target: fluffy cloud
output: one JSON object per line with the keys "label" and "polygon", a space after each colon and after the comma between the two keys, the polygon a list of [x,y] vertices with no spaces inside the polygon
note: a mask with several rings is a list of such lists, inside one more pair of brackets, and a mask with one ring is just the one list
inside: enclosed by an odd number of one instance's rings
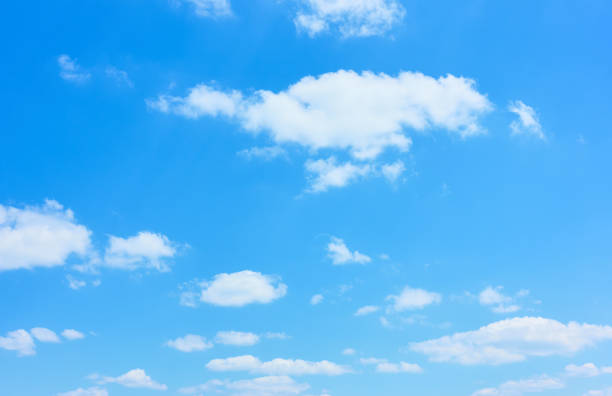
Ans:
{"label": "fluffy cloud", "polygon": [[313,193],[325,192],[331,188],[337,188],[344,187],[359,179],[367,176],[372,173],[372,166],[368,164],[356,164],[349,162],[338,164],[334,156],[327,159],[308,160],[305,165],[306,170],[308,174],[309,187],[307,191]]}
{"label": "fluffy cloud", "polygon": [[59,343],[60,340],[56,333],[46,328],[34,328],[30,330],[30,334],[37,340],[41,342]]}
{"label": "fluffy cloud", "polygon": [[371,314],[376,312],[379,311],[380,307],[371,305],[367,305],[360,308],[356,311],[354,315],[357,316],[363,316]]}
{"label": "fluffy cloud", "polygon": [[254,333],[233,331],[221,331],[216,334],[215,341],[219,344],[238,346],[251,346],[257,344],[259,341],[260,337]]}
{"label": "fluffy cloud", "polygon": [[591,363],[585,363],[587,364],[580,365],[570,364],[565,367],[565,371],[568,376],[577,377],[593,377],[598,376],[602,374],[612,374],[612,367],[604,367],[598,368],[595,364]]}
{"label": "fluffy cloud", "polygon": [[399,295],[391,295],[386,298],[386,300],[391,302],[389,309],[390,312],[401,312],[409,310],[417,310],[422,309],[431,304],[437,304],[441,302],[442,298],[440,294],[420,289],[411,288],[411,287],[406,286]]}
{"label": "fluffy cloud", "polygon": [[62,205],[55,201],[47,200],[43,206],[20,208],[0,205],[0,271],[20,269],[29,269],[37,267],[51,267],[64,265],[67,259],[72,255],[83,257],[89,253],[91,246],[90,236],[91,232],[84,226],[79,224],[75,221],[73,212],[69,209],[64,209]]}
{"label": "fluffy cloud", "polygon": [[335,237],[331,237],[331,239],[327,246],[328,257],[331,259],[334,265],[341,265],[353,263],[365,264],[371,261],[370,257],[357,251],[352,251],[348,248],[343,240],[339,238]]}
{"label": "fluffy cloud", "polygon": [[17,351],[18,356],[29,356],[35,354],[35,346],[34,341],[30,334],[26,330],[20,329],[8,333],[6,337],[0,336],[0,348],[13,351]]}
{"label": "fluffy cloud", "polygon": [[472,396],[520,396],[526,393],[537,393],[549,390],[561,389],[565,387],[565,384],[559,379],[545,376],[535,378],[516,381],[509,381],[496,388],[488,388],[482,389],[472,394]]}
{"label": "fluffy cloud", "polygon": [[316,294],[311,297],[310,302],[311,305],[317,305],[321,303],[324,299],[324,296],[321,294]]}
{"label": "fluffy cloud", "polygon": [[230,381],[213,380],[201,385],[179,389],[179,393],[186,394],[197,394],[202,395],[210,393],[234,394],[238,394],[246,396],[258,396],[297,395],[309,389],[309,385],[297,383],[291,378],[287,376],[268,376],[248,380]]}
{"label": "fluffy cloud", "polygon": [[503,287],[500,286],[495,288],[489,286],[479,293],[478,299],[480,304],[484,306],[491,306],[492,311],[496,313],[512,313],[518,311],[521,307],[514,303],[515,298],[507,296],[502,293]]}
{"label": "fluffy cloud", "polygon": [[117,377],[102,377],[99,382],[102,384],[107,383],[114,383],[122,385],[126,387],[133,388],[144,388],[154,390],[167,390],[167,386],[163,384],[158,383],[153,380],[146,374],[144,370],[140,369],[133,369],[122,375]]}
{"label": "fluffy cloud", "polygon": [[84,334],[76,330],[72,329],[66,329],[61,333],[63,337],[69,340],[75,340],[82,339],[86,336]]}
{"label": "fluffy cloud", "polygon": [[209,370],[216,371],[245,371],[268,375],[327,375],[334,376],[349,373],[349,369],[329,361],[311,362],[302,360],[280,359],[275,359],[264,363],[254,356],[248,355],[223,359],[212,359],[206,366]]}
{"label": "fluffy cloud", "polygon": [[57,396],[108,396],[108,393],[106,389],[104,389],[96,387],[92,387],[85,389],[81,388],[71,391],[57,394]]}
{"label": "fluffy cloud", "polygon": [[518,120],[513,121],[510,125],[511,130],[513,135],[520,135],[522,134],[531,135],[543,140],[546,138],[543,132],[537,113],[533,108],[519,100],[509,103],[508,110],[518,116]]}
{"label": "fluffy cloud", "polygon": [[574,322],[564,324],[554,320],[536,317],[524,317],[504,320],[492,323],[477,330],[459,333],[423,342],[412,343],[410,348],[414,351],[428,355],[431,361],[440,362],[452,362],[465,365],[484,364],[496,365],[522,361],[531,356],[569,355],[594,345],[598,342],[612,339],[612,327],[587,324],[581,324]]}
{"label": "fluffy cloud", "polygon": [[403,72],[394,77],[386,74],[362,73],[341,70],[316,77],[305,77],[284,91],[275,92],[262,90],[247,98],[238,91],[225,92],[206,85],[198,85],[185,97],[163,95],[154,100],[146,101],[150,108],[191,118],[206,116],[226,116],[237,120],[246,132],[266,132],[276,144],[296,143],[312,150],[328,149],[347,150],[357,159],[364,160],[376,158],[384,149],[392,147],[405,152],[410,146],[411,140],[405,133],[408,129],[422,131],[442,129],[467,137],[484,132],[479,123],[479,118],[493,108],[487,98],[476,90],[474,80],[448,75],[437,79],[420,73]]}
{"label": "fluffy cloud", "polygon": [[72,59],[69,55],[63,54],[57,58],[58,65],[60,69],[60,77],[65,80],[76,83],[83,83],[89,80],[91,76],[90,72],[83,71],[81,67],[77,63],[76,59]]}
{"label": "fluffy cloud", "polygon": [[198,283],[198,287],[202,290],[197,293],[193,291],[184,291],[181,295],[181,304],[192,307],[196,305],[196,298],[199,294],[200,301],[214,305],[228,307],[241,307],[252,303],[266,304],[282,297],[287,293],[287,286],[281,282],[279,278],[247,270],[230,274],[224,273],[216,275],[212,281]]}
{"label": "fluffy cloud", "polygon": [[196,15],[203,17],[226,17],[232,15],[231,5],[229,0],[175,0],[176,2],[180,2],[187,3],[193,6],[195,11]]}
{"label": "fluffy cloud", "polygon": [[186,352],[203,351],[212,348],[213,344],[209,342],[203,337],[198,335],[188,334],[189,335],[172,340],[167,341],[165,345],[172,348],[176,349],[182,352]]}
{"label": "fluffy cloud", "polygon": [[389,30],[404,17],[405,11],[398,1],[394,0],[302,0],[303,8],[295,17],[294,21],[298,30],[305,31],[309,36],[313,37],[329,29],[338,30],[343,37],[360,37],[381,35]]}
{"label": "fluffy cloud", "polygon": [[148,269],[154,269],[164,273],[170,270],[166,260],[174,257],[177,251],[175,245],[166,236],[149,232],[140,232],[135,236],[125,238],[110,236],[109,240],[109,244],[105,252],[104,261],[104,265],[113,268],[132,271],[143,268]]}

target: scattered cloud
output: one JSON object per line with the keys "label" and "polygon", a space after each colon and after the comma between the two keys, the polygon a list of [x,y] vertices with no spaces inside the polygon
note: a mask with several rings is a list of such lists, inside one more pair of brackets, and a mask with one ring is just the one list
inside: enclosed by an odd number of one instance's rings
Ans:
{"label": "scattered cloud", "polygon": [[328,257],[331,259],[334,265],[341,265],[354,263],[363,264],[369,263],[372,259],[370,257],[357,251],[358,250],[352,251],[350,250],[342,239],[335,237],[331,237],[330,241],[327,246]]}
{"label": "scattered cloud", "polygon": [[7,350],[16,351],[18,356],[30,356],[35,354],[35,346],[34,341],[30,334],[26,330],[20,329],[8,333],[6,337],[0,336],[0,348]]}
{"label": "scattered cloud", "polygon": [[352,356],[356,354],[356,351],[352,348],[347,348],[342,351],[342,353],[343,355],[348,356]]}
{"label": "scattered cloud", "polygon": [[324,299],[324,296],[321,294],[316,294],[311,297],[310,302],[311,305],[317,305],[321,303]]}
{"label": "scattered cloud", "polygon": [[612,327],[587,324],[581,324],[574,322],[564,324],[554,320],[537,317],[519,317],[495,322],[474,331],[464,332],[422,342],[417,342],[410,345],[411,350],[428,355],[431,361],[440,362],[451,362],[466,365],[484,364],[495,365],[524,361],[529,357],[536,356],[570,355],[591,346],[599,342],[612,339]]}
{"label": "scattered cloud", "polygon": [[191,5],[198,16],[203,17],[219,18],[220,17],[227,17],[233,15],[231,5],[229,0],[172,0],[176,3],[186,3]]}
{"label": "scattered cloud", "polygon": [[302,360],[280,359],[274,359],[270,361],[264,362],[251,355],[245,355],[243,356],[234,357],[223,359],[212,359],[206,366],[209,370],[222,372],[237,371],[245,371],[253,373],[269,375],[326,375],[333,376],[345,374],[351,371],[347,368],[328,361],[312,362]]}
{"label": "scattered cloud", "polygon": [[132,88],[135,86],[129,77],[128,73],[113,66],[108,66],[105,70],[106,76],[114,80],[118,85],[125,86]]}
{"label": "scattered cloud", "polygon": [[298,383],[288,376],[266,376],[247,380],[231,381],[211,380],[204,384],[192,387],[181,388],[178,392],[182,394],[197,395],[201,395],[215,393],[250,396],[279,396],[298,395],[309,389],[309,384]]}
{"label": "scattered cloud", "polygon": [[186,336],[167,341],[165,345],[172,348],[182,352],[188,352],[203,351],[209,349],[213,347],[212,343],[207,341],[204,337],[198,335],[188,334]]}
{"label": "scattered cloud", "polygon": [[518,116],[518,119],[512,122],[510,126],[513,135],[531,135],[543,140],[547,139],[546,138],[539,120],[539,118],[535,110],[518,99],[517,101],[509,103],[508,110]]}
{"label": "scattered cloud", "polygon": [[404,362],[394,363],[390,363],[387,359],[375,358],[361,358],[360,362],[365,365],[376,365],[376,371],[380,373],[405,373],[418,374],[423,372],[423,369],[417,364],[408,363]]}
{"label": "scattered cloud", "polygon": [[38,341],[41,342],[60,343],[60,340],[56,333],[46,328],[34,328],[30,330],[30,334]]}
{"label": "scattered cloud", "polygon": [[109,236],[109,244],[105,251],[104,260],[104,265],[111,268],[132,271],[139,269],[154,269],[161,272],[165,272],[169,271],[169,266],[167,260],[173,258],[177,252],[176,244],[172,242],[164,235],[143,231],[132,237],[124,238],[113,236]]}
{"label": "scattered cloud", "polygon": [[542,376],[534,378],[516,381],[509,381],[496,388],[488,388],[482,389],[472,394],[472,396],[520,396],[526,393],[538,393],[550,390],[562,389],[566,386],[560,379],[547,376]]}
{"label": "scattered cloud", "polygon": [[363,316],[371,314],[376,312],[380,310],[380,307],[372,305],[368,305],[360,308],[355,312],[354,316]]}
{"label": "scattered cloud", "polygon": [[148,376],[143,369],[133,369],[124,374],[117,377],[103,377],[99,379],[99,384],[114,383],[130,388],[142,388],[154,390],[167,390],[167,386],[163,384],[158,383]]}
{"label": "scattered cloud", "polygon": [[218,331],[214,341],[219,344],[229,345],[236,346],[251,346],[257,344],[261,338],[256,334],[248,332],[230,331]]}
{"label": "scattered cloud", "polygon": [[83,71],[80,65],[78,65],[77,60],[72,58],[69,55],[63,54],[56,58],[60,69],[60,77],[65,80],[76,83],[82,83],[86,82],[91,78],[91,74],[89,72]]}
{"label": "scattered cloud", "polygon": [[580,365],[570,364],[565,367],[565,372],[568,376],[575,377],[595,377],[604,374],[612,374],[612,367],[604,367],[598,368],[595,364],[591,363],[585,363],[587,364]]}
{"label": "scattered cloud", "polygon": [[239,151],[237,154],[249,160],[258,159],[269,161],[277,158],[282,157],[286,158],[288,154],[286,150],[279,146],[269,146],[265,147],[253,147]]}
{"label": "scattered cloud", "polygon": [[[493,312],[501,314],[506,313],[512,313],[521,309],[520,305],[515,304],[515,298],[502,294],[503,288],[502,286],[494,287],[489,286],[479,293],[478,298],[480,304],[484,306],[490,306]],[[527,291],[522,291],[516,296],[521,297],[526,295]]]}
{"label": "scattered cloud", "polygon": [[308,174],[309,187],[307,191],[313,193],[325,192],[331,188],[339,188],[344,187],[355,181],[368,175],[373,171],[369,164],[363,164],[359,165],[349,162],[338,164],[334,157],[329,157],[328,159],[308,160],[304,166]]}
{"label": "scattered cloud", "polygon": [[62,393],[58,393],[57,396],[108,396],[108,390],[96,387],[91,387],[86,389],[80,388],[75,390]]}
{"label": "scattered cloud", "polygon": [[85,338],[84,334],[76,330],[72,329],[66,329],[61,333],[63,337],[69,340],[76,340]]}
{"label": "scattered cloud", "polygon": [[345,38],[350,37],[362,37],[382,35],[389,31],[393,26],[401,21],[405,14],[405,10],[397,0],[301,0],[302,8],[293,20],[298,30],[304,32],[313,37],[330,30],[337,31]]}
{"label": "scattered cloud", "polygon": [[385,299],[391,303],[388,309],[389,312],[403,312],[409,310],[419,310],[424,308],[429,305],[438,304],[442,301],[442,296],[438,293],[426,291],[427,290],[413,288],[406,286],[399,295],[390,295]]}
{"label": "scattered cloud", "polygon": [[31,269],[37,267],[49,267],[62,266],[70,256],[85,257],[90,253],[91,248],[90,231],[84,226],[77,223],[71,210],[65,208],[56,201],[46,200],[44,205],[21,208],[0,205],[0,271],[20,269]]}

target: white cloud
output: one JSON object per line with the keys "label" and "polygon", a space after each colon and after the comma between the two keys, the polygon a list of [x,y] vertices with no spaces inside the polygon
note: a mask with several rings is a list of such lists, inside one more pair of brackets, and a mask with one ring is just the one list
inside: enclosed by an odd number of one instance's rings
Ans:
{"label": "white cloud", "polygon": [[378,35],[382,35],[404,18],[405,10],[397,0],[302,0],[303,8],[295,17],[294,22],[299,30],[305,31],[309,36],[313,37],[323,32],[331,29],[336,30],[344,37],[362,37]]}
{"label": "white cloud", "polygon": [[328,257],[331,259],[334,265],[342,265],[352,263],[365,264],[371,261],[370,257],[357,251],[358,250],[352,251],[350,250],[342,239],[335,237],[331,237],[330,241],[327,246]]}
{"label": "white cloud", "polygon": [[[522,308],[518,305],[514,303],[515,298],[502,294],[503,287],[499,286],[495,288],[488,286],[478,294],[479,303],[484,306],[492,306],[492,311],[499,314],[516,312]],[[519,293],[519,297],[525,296],[528,291],[523,290]]]}
{"label": "white cloud", "polygon": [[30,356],[35,354],[35,346],[34,341],[30,334],[26,330],[20,329],[8,333],[6,337],[0,336],[0,348],[6,350],[17,351],[18,356]]}
{"label": "white cloud", "polygon": [[442,298],[440,294],[420,289],[411,288],[411,287],[406,286],[399,295],[391,295],[386,298],[386,300],[391,302],[389,309],[390,312],[402,312],[408,310],[417,310],[422,309],[431,304],[437,304],[441,302]]}
{"label": "white cloud", "polygon": [[348,356],[352,356],[356,354],[356,351],[352,348],[347,348],[342,351],[342,353],[343,355]]}
{"label": "white cloud", "polygon": [[259,341],[260,337],[256,334],[248,332],[228,331],[218,331],[215,338],[216,343],[220,344],[238,346],[251,346],[257,344]]}
{"label": "white cloud", "polygon": [[279,396],[298,395],[309,389],[309,385],[298,383],[288,376],[269,376],[267,377],[261,377],[247,380],[229,381],[211,380],[204,384],[192,387],[188,387],[179,389],[179,393],[186,394],[195,394],[202,395],[211,393],[234,394],[238,394],[242,396]]}
{"label": "white cloud", "polygon": [[258,158],[268,161],[280,157],[287,157],[287,153],[285,149],[279,146],[271,146],[267,147],[253,147],[239,151],[237,154],[249,160],[253,159]]}
{"label": "white cloud", "polygon": [[391,164],[386,164],[381,167],[382,175],[390,182],[396,182],[401,175],[406,169],[405,164],[399,160]]}
{"label": "white cloud", "polygon": [[415,374],[422,373],[423,369],[417,364],[408,363],[404,362],[396,363],[382,362],[377,364],[376,371],[380,373],[408,373]]}
{"label": "white cloud", "polygon": [[474,80],[449,75],[436,79],[419,73],[403,72],[395,77],[386,74],[362,73],[341,70],[314,77],[308,76],[283,91],[275,92],[264,90],[257,91],[253,96],[246,98],[238,91],[224,92],[206,85],[198,85],[185,97],[161,96],[157,99],[147,101],[150,108],[191,118],[222,115],[236,119],[246,131],[257,132],[266,131],[276,144],[297,143],[313,151],[324,149],[348,150],[357,160],[372,160],[390,146],[404,152],[410,148],[411,140],[405,133],[407,129],[422,131],[441,129],[458,134],[463,137],[473,136],[484,132],[479,123],[479,118],[493,108],[487,98],[476,90]]}
{"label": "white cloud", "polygon": [[327,159],[308,160],[305,165],[306,170],[308,173],[309,187],[307,191],[313,193],[325,192],[330,188],[337,188],[344,187],[353,182],[368,175],[372,172],[372,167],[368,164],[357,165],[350,162],[339,164],[333,156]]}
{"label": "white cloud", "polygon": [[252,303],[266,304],[282,297],[287,293],[287,286],[280,282],[279,278],[251,271],[247,270],[230,274],[224,273],[215,276],[212,282],[203,282],[200,300],[209,304],[227,307],[241,307]]}
{"label": "white cloud", "polygon": [[362,364],[367,365],[376,365],[387,362],[387,359],[377,358],[361,358],[360,361]]}
{"label": "white cloud", "polygon": [[414,351],[428,355],[431,361],[440,362],[452,362],[465,365],[484,364],[496,365],[522,361],[531,356],[569,355],[594,345],[598,342],[612,339],[612,327],[571,322],[566,325],[554,320],[536,317],[523,317],[504,320],[492,323],[477,330],[459,333],[422,342],[412,343],[410,348]]}
{"label": "white cloud", "polygon": [[472,396],[520,396],[526,393],[538,393],[550,390],[562,389],[566,385],[559,379],[546,376],[541,376],[535,378],[516,381],[509,381],[496,388],[488,388],[482,389],[472,394]]}
{"label": "white cloud", "polygon": [[612,396],[612,387],[609,388],[600,390],[591,390],[584,394],[584,396]]}
{"label": "white cloud", "polygon": [[90,72],[83,71],[78,63],[77,65],[77,60],[72,58],[65,54],[61,54],[57,59],[58,64],[60,69],[60,77],[67,81],[78,83],[83,83],[89,80],[91,76]]}
{"label": "white cloud", "polygon": [[114,80],[118,85],[123,85],[133,89],[134,85],[129,77],[128,73],[113,66],[108,66],[105,70],[106,75],[110,78]]}
{"label": "white cloud", "polygon": [[34,328],[30,330],[30,334],[37,340],[41,342],[59,343],[60,340],[56,333],[46,328]]}
{"label": "white cloud", "polygon": [[58,393],[57,396],[108,396],[108,390],[96,387],[91,387],[86,389],[80,388],[75,390],[62,393]]}
{"label": "white cloud", "polygon": [[198,335],[188,334],[186,336],[177,338],[178,339],[167,341],[165,345],[172,348],[176,349],[182,352],[186,352],[203,351],[212,348],[213,344],[207,341],[204,337]]}
{"label": "white cloud", "polygon": [[86,286],[87,284],[85,281],[79,280],[70,275],[66,275],[66,279],[68,282],[69,287],[74,290],[77,290]]}
{"label": "white cloud", "polygon": [[143,388],[155,390],[167,390],[167,386],[156,382],[150,377],[146,374],[144,370],[140,369],[133,369],[122,375],[117,377],[103,377],[100,381],[101,384],[108,383],[114,383],[122,385],[126,387],[133,388]]}
{"label": "white cloud", "polygon": [[290,338],[291,337],[286,334],[281,332],[268,332],[264,334],[265,339],[266,338],[271,339],[285,340]]}
{"label": "white cloud", "polygon": [[258,373],[268,375],[328,375],[333,376],[345,374],[351,371],[347,368],[328,361],[312,362],[302,360],[280,359],[274,359],[270,361],[264,362],[253,356],[247,355],[222,359],[212,359],[206,366],[209,370],[226,372],[227,371],[247,371],[253,373]]}
{"label": "white cloud", "polygon": [[547,139],[543,132],[538,116],[535,110],[518,99],[517,101],[509,103],[508,110],[518,116],[518,120],[513,121],[510,126],[513,135],[518,135],[523,134],[532,135],[542,140]]}
{"label": "white cloud", "polygon": [[203,17],[226,17],[232,15],[231,5],[229,0],[174,0],[180,2],[191,4],[194,8],[196,15]]}
{"label": "white cloud", "polygon": [[109,244],[105,252],[104,261],[104,265],[112,268],[132,271],[143,268],[150,269],[155,269],[161,272],[169,271],[169,266],[166,260],[175,256],[177,251],[174,243],[169,240],[165,235],[143,231],[134,236],[128,238],[124,238],[113,236],[109,236]]}
{"label": "white cloud", "polygon": [[612,367],[604,367],[598,368],[595,364],[591,363],[586,363],[579,366],[574,364],[570,364],[565,367],[565,371],[568,376],[577,377],[593,377],[598,376],[602,374],[612,374]]}
{"label": "white cloud", "polygon": [[20,269],[29,269],[37,267],[47,267],[62,266],[71,255],[83,257],[89,254],[91,246],[90,236],[91,232],[84,226],[76,223],[73,212],[69,209],[65,209],[58,202],[51,200],[46,200],[43,206],[19,208],[0,205],[0,271]]}
{"label": "white cloud", "polygon": [[85,338],[84,334],[76,330],[72,329],[66,329],[61,333],[63,337],[69,340],[76,340]]}
{"label": "white cloud", "polygon": [[371,314],[376,312],[379,311],[380,307],[371,305],[367,305],[360,308],[355,312],[354,316],[363,316]]}

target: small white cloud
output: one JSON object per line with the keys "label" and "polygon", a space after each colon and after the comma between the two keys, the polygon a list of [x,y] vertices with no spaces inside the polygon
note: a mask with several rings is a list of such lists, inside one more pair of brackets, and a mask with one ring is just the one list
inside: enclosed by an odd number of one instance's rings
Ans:
{"label": "small white cloud", "polygon": [[0,271],[20,269],[31,269],[37,267],[49,267],[62,266],[70,256],[86,257],[91,249],[90,232],[86,227],[77,223],[71,210],[65,209],[57,201],[46,200],[44,205],[40,206],[21,208],[0,205]]}
{"label": "small white cloud", "polygon": [[57,396],[108,396],[108,392],[106,389],[95,387],[91,387],[86,389],[80,388],[75,390],[62,393],[58,393]]}
{"label": "small white cloud", "polygon": [[371,314],[376,312],[380,310],[380,307],[371,305],[367,305],[360,308],[355,312],[354,316],[363,316]]}
{"label": "small white cloud", "polygon": [[342,351],[342,353],[343,355],[348,356],[352,356],[356,354],[356,351],[352,348],[347,348]]}
{"label": "small white cloud", "polygon": [[69,287],[74,290],[77,290],[86,286],[87,284],[85,281],[79,280],[70,275],[66,275],[66,279],[68,282]]}
{"label": "small white cloud", "polygon": [[342,239],[335,237],[331,237],[330,241],[327,246],[328,257],[331,259],[334,265],[341,265],[353,263],[364,264],[368,263],[372,260],[370,257],[357,251],[358,250],[352,251],[350,250]]}
{"label": "small white cloud", "polygon": [[401,312],[409,310],[419,310],[424,308],[429,305],[441,303],[442,297],[439,293],[431,292],[425,290],[413,288],[406,286],[399,295],[391,295],[386,298],[386,300],[392,302],[388,310],[391,312]]}
{"label": "small white cloud", "polygon": [[305,163],[305,167],[309,175],[308,178],[310,186],[307,191],[313,193],[325,192],[331,188],[337,188],[344,187],[357,180],[368,175],[372,172],[372,167],[368,164],[357,165],[348,161],[339,165],[333,156],[327,159],[309,160]]}
{"label": "small white cloud", "polygon": [[410,350],[428,355],[431,361],[440,362],[451,362],[467,365],[483,364],[496,365],[523,361],[532,356],[541,357],[559,355],[570,355],[603,341],[612,340],[612,327],[587,324],[581,324],[574,322],[564,324],[554,320],[536,317],[523,317],[504,320],[492,323],[477,330],[458,333],[448,336],[421,342],[411,343]]}
{"label": "small white cloud", "polygon": [[240,356],[224,359],[212,359],[206,366],[209,370],[225,372],[230,371],[247,371],[253,373],[258,373],[268,375],[328,375],[333,376],[345,374],[351,371],[347,368],[328,361],[312,362],[302,360],[282,359],[274,359],[270,361],[263,362],[251,355]]}
{"label": "small white cloud", "polygon": [[130,88],[134,87],[133,83],[129,77],[127,72],[119,69],[113,66],[108,66],[105,71],[106,75],[110,78],[114,80],[118,85],[126,86]]}
{"label": "small white cloud", "polygon": [[401,175],[403,174],[406,169],[404,163],[400,160],[399,160],[391,164],[386,164],[381,167],[382,175],[390,182],[396,182]]}
{"label": "small white cloud", "polygon": [[321,303],[324,299],[324,296],[321,294],[316,294],[311,297],[310,302],[311,305],[317,305]]}
{"label": "small white cloud", "polygon": [[404,362],[396,363],[382,362],[377,364],[376,371],[380,373],[405,373],[418,374],[423,372],[423,369],[417,364],[408,363]]}
{"label": "small white cloud", "polygon": [[266,376],[247,380],[229,381],[211,380],[204,384],[191,387],[188,387],[179,389],[179,393],[184,394],[196,394],[200,395],[210,393],[252,396],[258,395],[265,396],[284,396],[301,394],[309,388],[309,384],[302,384],[298,383],[288,376]]}
{"label": "small white cloud", "polygon": [[258,158],[267,161],[269,161],[279,157],[287,157],[287,153],[285,149],[279,146],[271,146],[267,147],[253,147],[239,151],[237,154],[249,160]]}
{"label": "small white cloud", "polygon": [[546,137],[544,134],[537,114],[535,110],[518,99],[517,101],[509,103],[508,110],[518,116],[518,120],[513,121],[510,125],[511,130],[513,135],[518,135],[525,134],[534,136],[545,141]]}
{"label": "small white cloud", "polygon": [[82,70],[76,59],[72,59],[69,55],[63,54],[57,58],[58,64],[60,68],[60,77],[65,80],[76,83],[82,83],[86,82],[90,79],[91,75],[90,73]]}
{"label": "small white cloud", "polygon": [[247,270],[230,274],[224,273],[215,276],[213,281],[203,283],[200,296],[200,300],[209,304],[227,307],[241,307],[250,304],[266,304],[283,297],[287,291],[287,286],[280,282],[279,278]]}
{"label": "small white cloud", "polygon": [[547,376],[541,376],[539,377],[516,381],[509,381],[496,388],[488,388],[482,389],[472,394],[472,396],[519,396],[525,393],[537,393],[549,390],[555,390],[564,388],[565,384],[560,379]]}
{"label": "small white cloud", "polygon": [[177,252],[176,245],[172,242],[164,235],[144,231],[139,233],[135,236],[124,238],[113,236],[109,236],[109,244],[105,252],[104,261],[104,265],[112,268],[131,271],[143,268],[148,269],[153,269],[163,272],[169,271],[169,266],[167,260],[173,258]]}
{"label": "small white cloud", "polygon": [[184,98],[175,97],[166,95],[161,95],[155,100],[147,99],[146,103],[149,108],[155,110],[165,113],[171,113],[185,117],[194,119],[204,116],[223,116],[232,117],[236,115],[242,106],[242,95],[239,91],[234,91],[227,93],[220,91],[206,85],[202,84],[190,89],[188,96]]}
{"label": "small white cloud", "polygon": [[144,370],[140,369],[133,369],[122,375],[117,377],[103,377],[100,381],[101,384],[110,383],[115,383],[126,387],[133,388],[142,388],[154,390],[167,390],[167,386],[156,382],[150,377],[146,374]]}
{"label": "small white cloud", "polygon": [[265,339],[266,338],[271,339],[285,340],[290,338],[291,337],[286,334],[281,332],[268,332],[264,334]]}
{"label": "small white cloud", "polygon": [[404,18],[405,10],[397,0],[353,0],[349,1],[339,0],[301,0],[303,6],[301,11],[296,15],[294,22],[298,30],[306,32],[311,38],[330,29],[336,30],[344,37],[362,37],[382,35]]}
{"label": "small white cloud", "polygon": [[238,346],[251,346],[257,344],[259,341],[260,337],[256,334],[248,332],[228,331],[218,331],[214,341],[219,344]]}
{"label": "small white cloud", "polygon": [[72,329],[66,329],[61,333],[63,337],[69,340],[76,340],[85,338],[84,334],[76,330]]}
{"label": "small white cloud", "polygon": [[190,4],[193,7],[196,14],[201,17],[210,17],[214,18],[223,17],[227,17],[232,15],[231,5],[229,0],[174,0],[176,1]]}
{"label": "small white cloud", "polygon": [[212,348],[213,344],[207,341],[204,337],[198,335],[188,334],[186,336],[177,338],[166,342],[166,346],[173,348],[182,352],[186,352],[203,351]]}
{"label": "small white cloud", "polygon": [[[480,304],[484,306],[491,306],[492,311],[500,314],[516,312],[522,308],[518,305],[513,303],[515,299],[502,293],[503,287],[499,286],[495,288],[489,286],[479,293],[478,298]],[[518,297],[523,297],[528,295],[528,291],[522,290],[518,293]]]}
{"label": "small white cloud", "polygon": [[30,330],[30,334],[37,340],[41,342],[58,343],[60,342],[60,340],[56,333],[46,328],[34,328]]}
{"label": "small white cloud", "polygon": [[30,334],[26,330],[20,329],[8,333],[6,337],[0,336],[0,348],[7,350],[16,351],[18,356],[30,356],[35,354],[35,346],[34,341]]}
{"label": "small white cloud", "polygon": [[598,368],[595,364],[591,363],[585,363],[587,364],[580,365],[570,364],[565,367],[565,371],[568,376],[577,377],[593,377],[598,376],[604,374],[612,374],[612,367],[604,367]]}

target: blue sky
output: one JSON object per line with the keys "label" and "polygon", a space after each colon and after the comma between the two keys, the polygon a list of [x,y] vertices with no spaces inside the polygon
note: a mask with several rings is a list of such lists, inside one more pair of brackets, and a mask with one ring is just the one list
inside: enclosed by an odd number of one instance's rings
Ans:
{"label": "blue sky", "polygon": [[2,395],[116,396],[161,395],[318,396],[407,395],[429,396],[612,395],[612,243],[611,123],[612,56],[609,48],[611,5],[604,0],[572,1],[246,0],[62,0],[7,3],[2,17],[3,79],[0,175],[0,386]]}

